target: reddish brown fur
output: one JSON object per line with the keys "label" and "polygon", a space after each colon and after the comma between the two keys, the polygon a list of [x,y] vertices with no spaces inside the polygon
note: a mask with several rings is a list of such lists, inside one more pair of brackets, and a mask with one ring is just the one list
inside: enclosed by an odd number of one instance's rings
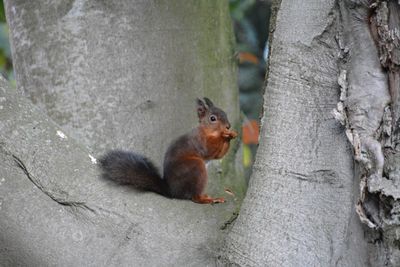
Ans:
{"label": "reddish brown fur", "polygon": [[230,124],[224,111],[214,106],[210,99],[204,98],[204,102],[198,98],[197,103],[197,111],[199,119],[199,126],[171,143],[165,155],[164,162],[164,173],[162,177],[151,162],[146,158],[133,152],[119,151],[111,151],[100,160],[103,171],[103,177],[117,181],[130,184],[139,189],[153,191],[172,198],[189,199],[199,204],[222,203],[226,200],[222,198],[213,198],[203,194],[208,179],[205,163],[206,160],[220,159],[228,152],[230,140],[238,136],[235,131],[230,130]]}
{"label": "reddish brown fur", "polygon": [[223,157],[227,152],[230,144],[230,140],[236,137],[237,133],[233,131],[227,130],[224,125],[221,125],[220,129],[214,130],[216,129],[210,129],[206,127],[200,127],[200,135],[204,136],[205,144],[207,148],[208,153],[205,158],[205,160],[219,159]]}
{"label": "reddish brown fur", "polygon": [[[199,120],[199,126],[191,132],[182,136],[172,143],[165,155],[164,168],[164,178],[169,186],[172,198],[180,198],[191,199],[197,203],[221,203],[225,200],[221,198],[211,198],[203,194],[208,179],[205,164],[206,160],[220,159],[228,152],[230,140],[236,137],[237,133],[229,129],[230,125],[225,113],[220,109],[214,106],[212,102],[208,99],[204,102],[198,99],[197,108]],[[211,116],[214,116],[214,120],[212,120]]]}

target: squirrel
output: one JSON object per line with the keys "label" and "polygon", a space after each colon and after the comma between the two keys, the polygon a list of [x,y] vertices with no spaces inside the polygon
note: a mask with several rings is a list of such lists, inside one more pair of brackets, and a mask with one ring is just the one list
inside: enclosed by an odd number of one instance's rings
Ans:
{"label": "squirrel", "polygon": [[225,198],[213,198],[203,193],[208,179],[205,161],[222,158],[227,153],[230,144],[230,140],[236,138],[237,132],[230,130],[231,126],[228,120],[226,113],[221,109],[215,106],[211,100],[207,98],[203,100],[197,98],[196,100],[199,125],[191,131],[181,136],[171,143],[165,154],[163,167],[164,172],[162,177],[152,162],[147,158],[134,152],[119,150],[112,150],[105,154],[99,161],[102,172],[102,177],[123,184],[129,184],[139,190],[146,191],[151,191],[170,198],[185,199],[189,199],[197,203],[204,204],[221,203],[225,202]]}

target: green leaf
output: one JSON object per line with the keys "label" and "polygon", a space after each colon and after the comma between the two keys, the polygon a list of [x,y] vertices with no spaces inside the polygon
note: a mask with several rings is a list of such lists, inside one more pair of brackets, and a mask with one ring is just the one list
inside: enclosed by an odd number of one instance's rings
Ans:
{"label": "green leaf", "polygon": [[0,5],[0,22],[6,22],[5,12],[3,0],[2,2],[1,0]]}

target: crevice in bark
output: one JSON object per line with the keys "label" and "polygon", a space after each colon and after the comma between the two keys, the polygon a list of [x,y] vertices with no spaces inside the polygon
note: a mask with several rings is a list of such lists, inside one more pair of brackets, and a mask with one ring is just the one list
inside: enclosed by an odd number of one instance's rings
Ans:
{"label": "crevice in bark", "polygon": [[224,223],[220,228],[220,230],[225,230],[234,223],[237,218],[239,214],[239,211],[235,212],[233,212],[232,216],[226,221]]}
{"label": "crevice in bark", "polygon": [[[272,50],[272,46],[274,35],[274,33],[276,29],[276,23],[277,15],[281,5],[281,0],[274,0],[273,2],[272,0],[271,10],[271,14],[269,24],[268,45],[268,50],[269,52],[266,66],[266,70],[264,80],[262,94],[265,98],[265,91],[268,84],[268,78],[269,74],[270,62]],[[264,115],[264,107],[263,105],[260,113],[260,117],[261,119]],[[261,125],[260,126],[260,130],[262,127],[262,121],[264,120],[260,120]]]}
{"label": "crevice in bark", "polygon": [[11,154],[14,160],[18,167],[22,169],[25,174],[28,178],[37,188],[51,199],[57,203],[63,206],[71,207],[76,208],[81,208],[87,210],[91,212],[96,213],[96,211],[88,206],[85,202],[73,201],[60,197],[58,197],[53,193],[49,191],[31,174],[22,160],[17,156],[13,154]]}

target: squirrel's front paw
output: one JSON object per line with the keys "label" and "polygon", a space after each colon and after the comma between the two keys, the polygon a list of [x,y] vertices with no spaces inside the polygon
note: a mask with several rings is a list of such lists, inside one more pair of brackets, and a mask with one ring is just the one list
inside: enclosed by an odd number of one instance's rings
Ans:
{"label": "squirrel's front paw", "polygon": [[237,137],[238,135],[238,133],[234,131],[231,131],[230,134],[231,138],[233,139]]}
{"label": "squirrel's front paw", "polygon": [[237,137],[238,135],[238,133],[234,131],[228,131],[223,133],[223,137],[229,139],[233,139]]}

